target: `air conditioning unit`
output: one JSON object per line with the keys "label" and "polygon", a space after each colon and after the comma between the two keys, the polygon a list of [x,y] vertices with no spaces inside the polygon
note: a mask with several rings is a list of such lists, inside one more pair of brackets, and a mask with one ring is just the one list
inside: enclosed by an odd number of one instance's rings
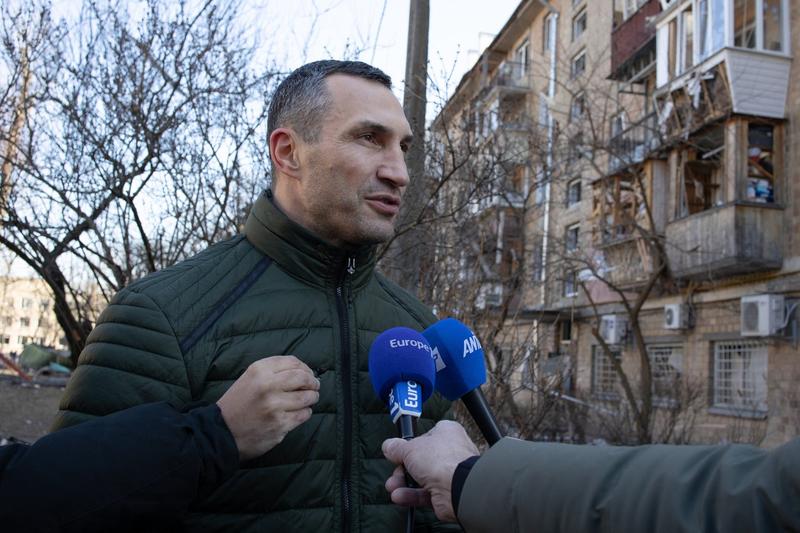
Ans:
{"label": "air conditioning unit", "polygon": [[740,306],[741,316],[741,336],[768,336],[776,334],[783,326],[785,319],[784,295],[763,294],[742,297]]}
{"label": "air conditioning unit", "polygon": [[688,307],[684,304],[668,304],[664,306],[664,329],[684,329],[688,328],[689,324]]}
{"label": "air conditioning unit", "polygon": [[488,307],[496,307],[501,305],[503,301],[502,288],[500,285],[486,285],[480,290],[475,300],[476,308],[481,309],[485,309]]}
{"label": "air conditioning unit", "polygon": [[611,344],[620,344],[626,335],[627,325],[627,321],[622,317],[618,315],[605,315],[601,317],[600,328],[600,334],[606,343]]}
{"label": "air conditioning unit", "polygon": [[486,305],[493,306],[498,306],[502,304],[502,295],[498,293],[494,292],[490,292],[485,295],[485,301]]}

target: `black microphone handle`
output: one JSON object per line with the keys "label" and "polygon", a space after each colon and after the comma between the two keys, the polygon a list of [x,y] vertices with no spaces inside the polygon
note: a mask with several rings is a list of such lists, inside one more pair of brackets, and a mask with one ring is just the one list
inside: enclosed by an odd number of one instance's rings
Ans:
{"label": "black microphone handle", "polygon": [[[414,425],[415,417],[411,415],[400,415],[399,419],[396,423],[401,437],[405,440],[411,440],[414,436]],[[414,513],[414,507],[409,507],[407,511],[407,520],[406,533],[412,533],[414,530],[414,524],[415,520]],[[406,470],[405,475],[406,485],[411,488],[418,488],[418,483],[413,479]]]}
{"label": "black microphone handle", "polygon": [[411,440],[414,436],[414,423],[415,417],[411,415],[400,415],[397,425],[401,437],[405,440]]}
{"label": "black microphone handle", "polygon": [[491,446],[498,442],[503,436],[495,419],[483,394],[479,386],[471,391],[467,392],[461,399],[487,442]]}
{"label": "black microphone handle", "polygon": [[[414,424],[416,417],[409,415],[401,415],[396,423],[401,438],[405,440],[411,440],[414,436]],[[411,488],[418,488],[418,485],[414,479],[406,472],[405,476],[406,480],[407,486]]]}

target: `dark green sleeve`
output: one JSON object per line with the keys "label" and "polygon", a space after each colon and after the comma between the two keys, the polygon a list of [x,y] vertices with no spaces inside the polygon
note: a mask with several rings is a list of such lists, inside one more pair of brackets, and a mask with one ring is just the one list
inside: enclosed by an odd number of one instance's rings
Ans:
{"label": "dark green sleeve", "polygon": [[167,318],[152,299],[144,294],[125,289],[111,301],[88,338],[87,343],[79,358],[78,366],[69,381],[52,429],[55,430],[140,404],[164,400],[179,408],[191,401],[190,385],[178,340]]}
{"label": "dark green sleeve", "polygon": [[475,464],[466,480],[459,504],[458,516],[467,533],[486,531],[611,532],[615,531],[680,532],[747,532],[800,530],[800,438],[772,451],[744,445],[708,446],[681,446],[601,447],[527,442],[506,438],[491,449]]}

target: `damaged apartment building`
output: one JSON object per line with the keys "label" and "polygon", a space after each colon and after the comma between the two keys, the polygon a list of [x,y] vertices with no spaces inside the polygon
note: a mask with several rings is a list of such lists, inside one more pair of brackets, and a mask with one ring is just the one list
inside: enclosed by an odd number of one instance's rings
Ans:
{"label": "damaged apartment building", "polygon": [[[446,173],[448,160],[455,178],[441,203],[467,204],[472,216],[459,230],[471,230],[470,247],[456,259],[462,280],[480,274],[472,305],[487,316],[500,310],[511,335],[501,350],[525,349],[516,364],[515,390],[530,391],[533,404],[545,396],[590,412],[632,412],[635,418],[648,409],[651,433],[638,439],[690,442],[748,441],[773,447],[800,432],[800,227],[800,71],[794,59],[800,51],[800,7],[790,0],[524,0],[465,77],[432,124]],[[471,158],[459,164],[455,153],[466,146]],[[661,434],[656,426],[669,418],[674,427]],[[544,384],[557,378],[558,388],[546,390]]]}

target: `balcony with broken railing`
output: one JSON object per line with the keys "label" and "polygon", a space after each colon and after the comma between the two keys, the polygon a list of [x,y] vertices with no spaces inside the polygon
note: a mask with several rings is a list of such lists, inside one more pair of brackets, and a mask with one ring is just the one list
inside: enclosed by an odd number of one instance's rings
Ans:
{"label": "balcony with broken railing", "polygon": [[487,101],[476,98],[472,103],[466,128],[473,144],[472,150],[485,156],[490,156],[497,160],[522,162],[528,160],[532,146],[536,146],[537,138],[542,133],[527,113],[524,99],[497,100]]}
{"label": "balcony with broken railing", "polygon": [[666,161],[654,158],[647,158],[639,164],[631,165],[594,181],[592,185],[592,246],[602,253],[605,262],[614,268],[597,268],[604,271],[602,276],[619,287],[633,288],[645,283],[656,270],[659,262],[653,244],[661,238],[666,222],[667,206],[665,200],[667,195],[668,165]]}
{"label": "balcony with broken railing", "polygon": [[499,63],[493,71],[485,73],[482,88],[478,95],[479,99],[490,100],[501,94],[526,94],[532,89],[529,63],[505,60]]}
{"label": "balcony with broken railing", "polygon": [[687,137],[705,125],[732,114],[748,115],[778,119],[785,119],[790,69],[789,1],[784,0],[678,0],[657,18],[657,69],[655,98],[659,112],[659,121],[670,138]]}
{"label": "balcony with broken railing", "polygon": [[662,145],[661,137],[657,122],[658,117],[654,111],[633,124],[612,136],[609,141],[608,150],[609,154],[608,161],[608,173],[612,174],[631,165],[641,163]]}
{"label": "balcony with broken railing", "polygon": [[719,277],[779,269],[782,265],[785,236],[784,204],[788,192],[784,185],[784,138],[783,125],[779,123],[764,123],[763,119],[745,118],[736,116],[717,126],[704,130],[703,134],[689,138],[686,146],[675,150],[673,156],[675,163],[673,181],[676,192],[676,217],[666,225],[667,253],[672,273],[677,277],[714,279]]}
{"label": "balcony with broken railing", "polygon": [[503,161],[491,160],[483,170],[483,179],[471,189],[468,207],[468,213],[475,217],[482,218],[505,211],[509,211],[508,217],[525,207],[527,195],[530,188],[529,167],[526,162],[511,159]]}
{"label": "balcony with broken railing", "polygon": [[692,279],[714,279],[718,277],[750,273],[781,268],[782,262],[782,246],[778,237],[782,232],[783,212],[779,209],[737,203],[711,209],[669,224],[666,231],[667,253],[673,275],[679,278]]}

